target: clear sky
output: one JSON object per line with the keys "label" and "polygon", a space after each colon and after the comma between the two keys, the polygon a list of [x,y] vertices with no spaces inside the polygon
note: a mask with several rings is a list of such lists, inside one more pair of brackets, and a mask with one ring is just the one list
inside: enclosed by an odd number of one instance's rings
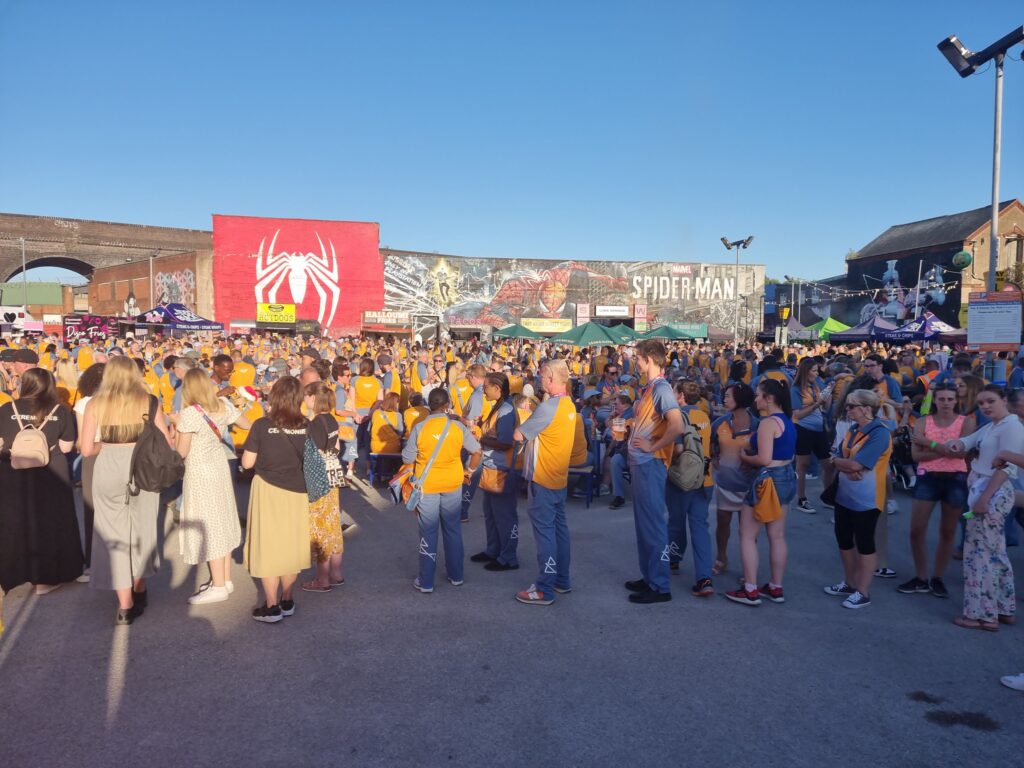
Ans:
{"label": "clear sky", "polygon": [[[820,278],[843,272],[843,257],[893,224],[984,206],[990,198],[994,77],[991,70],[962,81],[935,48],[950,33],[977,51],[1024,22],[1021,0],[970,2],[645,2],[518,0],[514,2],[258,2],[139,2],[0,0],[0,207],[1,211],[209,229],[213,213],[378,221],[382,246],[474,256],[605,259],[728,260],[719,238],[757,237],[743,259],[768,265],[768,274]],[[1024,63],[1006,63],[1002,199],[1024,196]]]}

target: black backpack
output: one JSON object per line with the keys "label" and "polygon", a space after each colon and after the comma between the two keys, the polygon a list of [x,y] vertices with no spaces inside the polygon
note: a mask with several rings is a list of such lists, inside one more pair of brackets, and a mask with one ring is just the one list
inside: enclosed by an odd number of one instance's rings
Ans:
{"label": "black backpack", "polygon": [[132,453],[128,488],[130,496],[137,496],[140,491],[159,492],[169,487],[182,479],[185,471],[184,459],[169,445],[165,436],[155,425],[157,402],[156,397],[151,397],[149,413]]}

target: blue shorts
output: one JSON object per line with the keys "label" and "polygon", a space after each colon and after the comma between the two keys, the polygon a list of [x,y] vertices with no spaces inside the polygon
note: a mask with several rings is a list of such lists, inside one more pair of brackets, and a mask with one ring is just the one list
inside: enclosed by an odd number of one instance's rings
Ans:
{"label": "blue shorts", "polygon": [[791,502],[796,493],[796,478],[794,466],[790,463],[786,465],[777,467],[763,467],[757,474],[750,486],[743,503],[752,507],[756,505],[757,501],[756,495],[758,483],[768,476],[772,477],[780,504],[784,506]]}
{"label": "blue shorts", "polygon": [[967,507],[967,472],[927,472],[917,476],[916,483],[913,493],[913,499],[934,502],[943,502],[952,506],[963,508]]}

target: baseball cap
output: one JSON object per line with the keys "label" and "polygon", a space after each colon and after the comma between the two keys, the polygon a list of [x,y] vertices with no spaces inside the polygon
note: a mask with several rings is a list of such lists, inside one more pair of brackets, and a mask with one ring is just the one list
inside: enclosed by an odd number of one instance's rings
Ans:
{"label": "baseball cap", "polygon": [[600,392],[596,389],[587,389],[583,395],[583,399],[588,399],[592,397],[600,397]]}
{"label": "baseball cap", "polygon": [[243,386],[236,390],[241,397],[251,402],[255,402],[258,397],[256,390],[250,386]]}
{"label": "baseball cap", "polygon": [[309,356],[315,360],[320,359],[320,355],[318,351],[311,347],[307,346],[300,350],[300,356]]}
{"label": "baseball cap", "polygon": [[30,349],[18,349],[14,351],[13,363],[14,362],[29,364],[39,364],[39,359],[37,353]]}

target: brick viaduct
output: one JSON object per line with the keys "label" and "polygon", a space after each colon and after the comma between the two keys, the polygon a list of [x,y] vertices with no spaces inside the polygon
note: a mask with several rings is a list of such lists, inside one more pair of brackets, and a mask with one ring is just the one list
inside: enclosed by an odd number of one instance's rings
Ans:
{"label": "brick viaduct", "polygon": [[26,267],[53,266],[67,268],[88,278],[96,268],[114,266],[155,256],[212,250],[212,233],[208,231],[4,213],[0,213],[0,281],[7,281],[22,271],[21,237],[25,240]]}

